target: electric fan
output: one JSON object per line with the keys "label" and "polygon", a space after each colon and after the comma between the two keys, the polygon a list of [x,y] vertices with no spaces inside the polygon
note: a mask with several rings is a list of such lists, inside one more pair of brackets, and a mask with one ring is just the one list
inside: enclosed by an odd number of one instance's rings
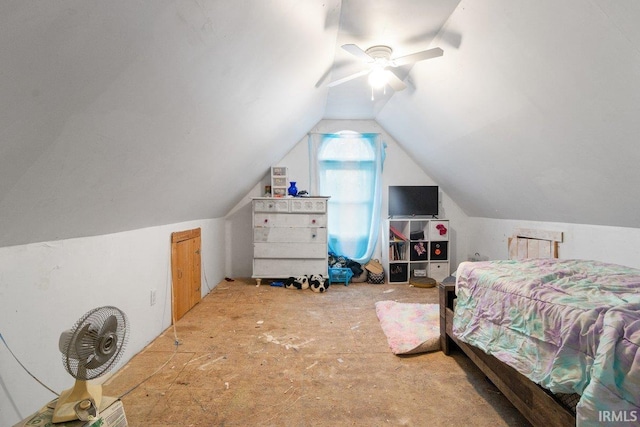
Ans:
{"label": "electric fan", "polygon": [[61,393],[56,404],[52,419],[54,423],[74,420],[78,419],[86,421],[98,416],[99,411],[111,404],[116,399],[102,397],[102,384],[92,384],[87,382],[102,375],[115,366],[121,357],[128,338],[128,323],[126,315],[116,307],[110,306],[104,306],[89,311],[76,322],[72,329],[64,331],[61,335],[59,341],[59,348],[62,354],[62,359],[65,369],[76,379],[74,387]]}

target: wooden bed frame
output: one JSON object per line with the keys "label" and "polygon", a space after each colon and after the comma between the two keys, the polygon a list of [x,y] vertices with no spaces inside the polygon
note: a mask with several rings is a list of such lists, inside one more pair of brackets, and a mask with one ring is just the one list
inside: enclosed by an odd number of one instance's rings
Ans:
{"label": "wooden bed frame", "polygon": [[535,426],[575,426],[575,415],[545,390],[509,366],[490,355],[477,348],[460,341],[452,335],[453,312],[455,296],[455,284],[439,284],[441,348],[446,355],[450,354],[452,349],[456,346],[461,349],[528,420]]}
{"label": "wooden bed frame", "polygon": [[[455,346],[461,349],[528,420],[535,426],[575,426],[576,422],[575,414],[555,398],[552,394],[530,380],[511,367],[494,357],[475,347],[458,340],[452,333],[455,293],[455,284],[445,284],[439,283],[439,287],[441,348],[447,356]],[[558,243],[563,241],[563,232],[526,229],[516,229],[513,236],[508,241],[510,259],[541,258],[545,257],[552,258],[558,258]]]}

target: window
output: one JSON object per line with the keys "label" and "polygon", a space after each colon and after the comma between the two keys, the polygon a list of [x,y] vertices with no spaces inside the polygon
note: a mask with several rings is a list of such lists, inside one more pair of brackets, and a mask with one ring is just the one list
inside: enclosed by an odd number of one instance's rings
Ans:
{"label": "window", "polygon": [[312,176],[312,194],[330,196],[328,207],[328,245],[331,252],[348,257],[360,263],[370,260],[376,245],[379,231],[381,193],[380,188],[383,146],[379,143],[379,134],[364,134],[348,131],[333,134],[310,134],[310,156]]}

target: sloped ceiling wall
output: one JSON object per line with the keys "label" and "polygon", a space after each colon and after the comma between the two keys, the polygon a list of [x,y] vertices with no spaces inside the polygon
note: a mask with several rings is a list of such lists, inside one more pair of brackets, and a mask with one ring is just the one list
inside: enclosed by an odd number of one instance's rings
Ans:
{"label": "sloped ceiling wall", "polygon": [[221,217],[321,118],[325,107],[326,89],[313,87],[320,71],[333,61],[339,6],[338,1],[197,1],[63,0],[52,2],[26,0],[0,2],[0,246],[114,232],[196,219]]}
{"label": "sloped ceiling wall", "polygon": [[398,93],[387,103],[377,119],[464,210],[469,216],[635,227],[640,227],[640,198],[636,197],[640,180],[640,145],[637,140],[640,133],[640,36],[640,3],[632,1],[580,0],[552,1],[461,1],[441,33],[460,33],[463,41],[457,49],[447,48],[443,40],[433,42],[445,48],[445,57],[416,64],[411,73],[414,89]]}
{"label": "sloped ceiling wall", "polygon": [[[223,217],[248,190],[322,118],[375,118],[470,216],[640,227],[640,199],[634,197],[640,181],[638,131],[640,49],[640,5],[632,0],[513,1],[509,0],[326,0],[173,1],[24,0],[0,2],[0,246],[114,232],[196,219]],[[353,90],[369,95],[362,85],[327,91],[325,81],[351,67],[330,69],[333,62],[345,65],[339,44],[353,42],[363,46],[385,42],[384,36],[395,36],[393,50],[401,54],[440,45],[445,56],[402,70],[410,87],[405,91],[377,98],[373,106],[353,97]],[[386,18],[371,26],[378,15]]]}

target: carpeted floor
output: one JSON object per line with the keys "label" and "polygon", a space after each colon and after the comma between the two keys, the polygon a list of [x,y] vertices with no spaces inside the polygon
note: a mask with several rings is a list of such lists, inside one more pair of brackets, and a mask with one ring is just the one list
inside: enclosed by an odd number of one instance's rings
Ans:
{"label": "carpeted floor", "polygon": [[[407,285],[372,285],[368,284],[334,285],[325,294],[271,287],[264,283],[258,288],[253,280],[238,280],[220,284],[175,326],[180,344],[173,358],[159,373],[122,399],[130,426],[160,427],[177,426],[522,426],[529,425],[510,404],[460,352],[449,358],[439,351],[410,356],[397,356],[392,353],[376,316],[375,303],[384,300],[415,303],[438,303],[437,289],[414,288]],[[174,330],[170,328],[105,383],[105,394],[118,396],[137,384],[169,360],[174,352]]]}

